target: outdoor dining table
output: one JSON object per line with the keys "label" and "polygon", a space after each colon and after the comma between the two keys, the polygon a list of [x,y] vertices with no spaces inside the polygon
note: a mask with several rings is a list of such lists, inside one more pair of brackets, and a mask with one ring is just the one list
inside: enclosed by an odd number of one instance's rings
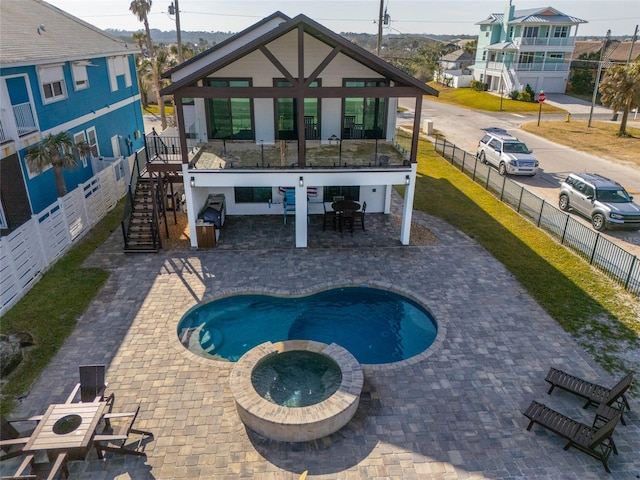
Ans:
{"label": "outdoor dining table", "polygon": [[356,211],[360,209],[360,203],[350,200],[340,200],[332,203],[332,207],[335,212],[342,212],[347,210],[352,211]]}
{"label": "outdoor dining table", "polygon": [[[343,232],[345,225],[345,217],[349,216],[353,221],[353,214],[360,209],[360,204],[352,200],[340,200],[332,203],[332,208],[336,213],[336,222],[339,228],[340,232]],[[353,224],[351,224],[351,231],[353,231]],[[350,212],[346,214],[345,212]]]}
{"label": "outdoor dining table", "polygon": [[84,403],[75,403],[53,404],[49,406],[24,448],[25,453],[36,453],[40,451],[46,451],[50,457],[64,452],[74,458],[85,458],[88,452],[107,403],[103,402],[88,402]]}

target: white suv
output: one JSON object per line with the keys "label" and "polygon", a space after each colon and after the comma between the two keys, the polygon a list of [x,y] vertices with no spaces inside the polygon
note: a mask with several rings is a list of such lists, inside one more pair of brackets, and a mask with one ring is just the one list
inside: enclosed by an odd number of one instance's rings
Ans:
{"label": "white suv", "polygon": [[507,174],[533,176],[537,173],[539,164],[526,144],[506,132],[506,130],[498,128],[487,128],[487,132],[478,144],[476,158],[483,163],[487,163],[492,165],[498,169],[501,176]]}

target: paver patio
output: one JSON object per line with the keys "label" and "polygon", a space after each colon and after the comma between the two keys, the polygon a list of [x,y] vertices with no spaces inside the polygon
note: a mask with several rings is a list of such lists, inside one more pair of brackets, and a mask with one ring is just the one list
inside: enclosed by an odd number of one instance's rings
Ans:
{"label": "paver patio", "polygon": [[[312,217],[308,249],[294,249],[294,222],[282,225],[282,216],[229,219],[218,248],[207,251],[167,251],[157,254],[123,254],[119,230],[87,263],[109,269],[112,275],[63,347],[32,388],[15,415],[43,413],[49,403],[64,400],[77,380],[79,364],[106,363],[109,389],[116,393],[114,410],[129,410],[139,401],[142,405],[138,427],[154,432],[155,438],[146,445],[147,458],[130,458],[109,454],[103,463],[92,451],[87,462],[69,463],[72,479],[296,479],[306,469],[310,479],[640,479],[640,405],[632,398],[626,426],[618,426],[614,438],[620,454],[609,461],[613,473],[609,476],[598,461],[576,450],[564,451],[562,439],[535,426],[529,433],[522,413],[533,398],[590,425],[596,409],[583,410],[580,399],[561,391],[546,395],[545,374],[551,364],[609,386],[615,382],[568,334],[561,329],[496,260],[471,239],[440,220],[416,212],[413,219],[428,228],[440,241],[424,245],[400,246],[398,227],[385,215],[367,215],[367,231],[341,237],[336,231],[321,232],[321,217]],[[262,292],[297,295],[346,284],[389,288],[418,300],[430,310],[440,326],[436,343],[420,359],[387,366],[364,366],[365,385],[359,410],[353,420],[339,432],[314,442],[290,444],[267,440],[245,429],[237,415],[228,380],[233,364],[199,358],[183,349],[175,330],[183,313],[197,303],[236,292]],[[13,461],[2,462],[1,473],[10,471]]]}

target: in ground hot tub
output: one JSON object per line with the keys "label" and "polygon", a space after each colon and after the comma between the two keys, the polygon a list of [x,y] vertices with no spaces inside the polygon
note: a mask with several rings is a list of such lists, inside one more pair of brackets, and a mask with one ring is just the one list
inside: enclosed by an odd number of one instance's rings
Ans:
{"label": "in ground hot tub", "polygon": [[280,441],[301,442],[321,438],[337,431],[350,421],[357,409],[364,380],[362,369],[356,359],[348,351],[336,344],[329,345],[312,341],[291,340],[277,343],[266,342],[250,350],[239,359],[231,375],[230,384],[240,418],[247,427],[265,437]]}

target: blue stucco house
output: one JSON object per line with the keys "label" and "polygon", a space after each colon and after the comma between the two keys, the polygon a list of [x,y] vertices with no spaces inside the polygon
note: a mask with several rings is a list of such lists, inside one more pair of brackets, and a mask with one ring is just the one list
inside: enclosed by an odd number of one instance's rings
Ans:
{"label": "blue stucco house", "polygon": [[0,227],[3,233],[9,232],[57,200],[52,168],[39,173],[30,171],[24,159],[26,151],[48,135],[68,131],[76,141],[87,141],[92,147],[91,157],[78,159],[78,167],[64,170],[65,181],[69,192],[90,178],[110,159],[128,156],[143,146],[143,122],[134,56],[139,51],[135,44],[119,40],[41,0],[1,0],[0,5],[0,171]]}

